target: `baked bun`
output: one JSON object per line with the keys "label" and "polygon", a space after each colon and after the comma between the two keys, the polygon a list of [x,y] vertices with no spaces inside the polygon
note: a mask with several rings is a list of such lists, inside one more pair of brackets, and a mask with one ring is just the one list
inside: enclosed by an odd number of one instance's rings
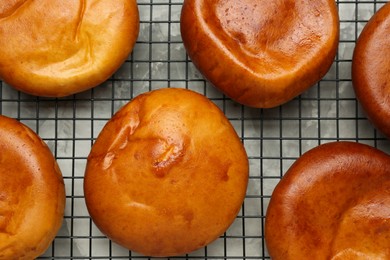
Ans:
{"label": "baked bun", "polygon": [[29,260],[34,259],[45,252],[57,233],[62,223],[65,204],[65,195],[64,184],[61,173],[53,156],[46,144],[31,130],[18,121],[0,115],[0,233],[0,260],[7,260]]}
{"label": "baked bun", "polygon": [[334,59],[338,44],[339,26],[336,5],[334,0],[319,0],[305,1],[285,0],[281,1],[257,0],[184,0],[181,17],[181,32],[184,44],[190,58],[203,75],[217,88],[231,98],[244,105],[262,108],[275,107],[292,99],[300,94],[321,79],[329,69]]}
{"label": "baked bun", "polygon": [[92,0],[88,1],[82,0],[43,0],[37,1],[15,0],[2,1],[0,8],[0,78],[19,90],[34,95],[42,96],[59,97],[65,96],[86,90],[96,86],[110,77],[128,57],[135,43],[139,29],[139,18],[136,0]]}
{"label": "baked bun", "polygon": [[202,247],[219,237],[233,222],[241,207],[245,196],[248,179],[248,160],[243,146],[234,129],[221,111],[205,97],[192,91],[181,89],[168,88],[154,91],[138,96],[116,113],[99,135],[88,158],[84,186],[87,207],[94,222],[100,230],[115,242],[133,251],[150,256],[171,256],[184,254]]}
{"label": "baked bun", "polygon": [[368,117],[375,127],[390,138],[390,3],[387,3],[374,15],[366,25],[358,38],[354,52],[352,64],[352,78],[355,91],[357,97]]}
{"label": "baked bun", "polygon": [[390,156],[374,148],[361,144],[349,142],[334,142],[317,147],[307,152],[298,159],[287,172],[273,192],[267,211],[265,227],[265,237],[269,253],[272,259],[334,259],[390,259]]}

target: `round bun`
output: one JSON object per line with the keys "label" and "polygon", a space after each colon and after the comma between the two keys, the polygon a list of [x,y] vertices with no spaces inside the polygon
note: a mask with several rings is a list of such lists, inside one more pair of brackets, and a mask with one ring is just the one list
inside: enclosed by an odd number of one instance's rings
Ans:
{"label": "round bun", "polygon": [[375,14],[365,26],[358,39],[354,52],[352,64],[352,78],[355,91],[357,97],[368,117],[375,127],[390,138],[390,102],[389,98],[390,92],[390,18],[390,3],[387,3]]}
{"label": "round bun", "polygon": [[65,204],[65,194],[64,185],[61,173],[53,156],[46,144],[31,130],[18,121],[0,115],[0,236],[0,260],[21,259],[32,260],[44,253],[56,235],[62,223]]}
{"label": "round bun", "polygon": [[256,0],[185,0],[181,16],[181,31],[184,44],[190,58],[203,75],[217,88],[231,98],[244,105],[262,108],[274,107],[293,99],[321,79],[329,69],[333,62],[338,44],[339,27],[337,7],[334,0],[320,0],[304,1],[286,0],[282,1]]}
{"label": "round bun", "polygon": [[139,29],[139,16],[136,0],[97,0],[83,1],[43,0],[38,1],[10,0],[0,4],[0,78],[17,89],[33,95],[55,97],[62,97],[83,91],[96,86],[108,79],[121,65],[131,52],[137,38]]}
{"label": "round bun", "polygon": [[335,259],[390,259],[390,156],[374,148],[361,144],[349,142],[335,142],[322,145],[307,152],[297,160],[284,176],[273,192],[267,211],[265,227],[265,237],[269,253],[272,259]]}
{"label": "round bun", "polygon": [[248,160],[243,146],[234,129],[222,112],[207,98],[190,90],[167,88],[149,92],[138,96],[118,111],[102,130],[95,143],[88,158],[84,186],[85,197],[89,212],[94,222],[100,230],[115,242],[133,251],[149,256],[171,256],[184,254],[202,247],[221,236],[235,219],[244,200],[248,179]]}

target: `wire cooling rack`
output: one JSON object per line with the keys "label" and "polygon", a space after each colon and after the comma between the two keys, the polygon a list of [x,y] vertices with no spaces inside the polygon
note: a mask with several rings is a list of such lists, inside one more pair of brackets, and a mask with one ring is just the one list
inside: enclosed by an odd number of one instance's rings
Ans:
{"label": "wire cooling rack", "polygon": [[351,81],[351,59],[356,40],[366,22],[386,1],[337,1],[340,17],[340,42],[337,56],[328,74],[317,84],[297,98],[286,104],[273,109],[253,109],[239,105],[224,96],[205,81],[186,55],[180,35],[180,26],[179,22],[182,0],[138,0],[141,22],[139,38],[132,54],[122,67],[105,83],[89,91],[59,99],[40,98],[17,92],[6,84],[0,81],[1,114],[18,119],[36,131],[50,147],[60,166],[64,177],[67,195],[63,226],[49,249],[40,259],[147,259],[149,258],[128,251],[109,241],[92,223],[85,206],[82,186],[86,159],[92,144],[103,126],[117,110],[135,96],[150,90],[169,86],[192,89],[207,96],[222,109],[235,128],[246,148],[250,163],[250,179],[246,198],[241,210],[234,223],[225,234],[208,246],[190,254],[170,259],[269,259],[264,239],[264,218],[269,200],[274,187],[292,163],[304,152],[322,143],[338,140],[346,140],[362,142],[388,152],[390,151],[389,143],[366,119],[355,97]]}

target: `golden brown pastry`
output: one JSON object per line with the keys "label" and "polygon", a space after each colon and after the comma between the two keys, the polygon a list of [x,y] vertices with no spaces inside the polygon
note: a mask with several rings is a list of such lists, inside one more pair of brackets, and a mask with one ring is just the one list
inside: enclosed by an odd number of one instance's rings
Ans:
{"label": "golden brown pastry", "polygon": [[89,89],[98,85],[110,77],[128,57],[135,43],[139,29],[139,18],[136,0],[89,0],[42,0],[38,1],[18,0],[1,1],[0,8],[0,78],[19,90],[31,94],[41,96],[62,97]]}
{"label": "golden brown pastry", "polygon": [[138,96],[116,113],[99,135],[88,158],[84,186],[85,198],[90,215],[98,228],[112,240],[129,249],[150,256],[172,256],[187,253],[202,247],[219,237],[231,225],[239,211],[245,196],[248,179],[248,160],[243,146],[234,129],[221,111],[205,97],[190,90],[168,88],[154,91]]}
{"label": "golden brown pastry", "polygon": [[390,156],[367,145],[349,142],[334,142],[319,146],[307,152],[298,159],[287,172],[273,192],[267,211],[265,227],[265,236],[268,249],[271,258],[276,260],[303,259],[355,259],[370,259],[383,260],[390,259]]}
{"label": "golden brown pastry", "polygon": [[0,260],[29,260],[34,259],[45,252],[57,233],[62,223],[65,203],[65,195],[64,184],[61,173],[53,156],[46,144],[31,130],[21,123],[15,120],[4,116],[0,116],[0,231]]}
{"label": "golden brown pastry", "polygon": [[356,95],[368,117],[375,127],[390,138],[390,3],[387,3],[375,14],[366,25],[358,38],[354,52],[352,66],[352,79]]}
{"label": "golden brown pastry", "polygon": [[286,102],[297,96],[321,79],[329,69],[334,59],[338,43],[339,27],[337,10],[334,0],[318,0],[306,1],[284,0],[271,1],[267,0],[185,0],[183,6],[181,17],[181,31],[184,44],[190,58],[203,75],[216,87],[228,96],[240,103],[248,106],[265,108],[277,106]]}

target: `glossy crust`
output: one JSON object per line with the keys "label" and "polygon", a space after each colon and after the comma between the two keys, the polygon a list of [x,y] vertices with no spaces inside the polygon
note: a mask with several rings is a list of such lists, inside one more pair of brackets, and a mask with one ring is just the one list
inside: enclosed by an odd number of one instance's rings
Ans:
{"label": "glossy crust", "polygon": [[61,173],[53,156],[46,144],[31,130],[17,121],[0,115],[0,233],[0,260],[24,259],[29,260],[34,259],[45,252],[57,233],[62,223],[65,204],[65,194],[64,185]]}
{"label": "glossy crust", "polygon": [[387,154],[366,145],[349,142],[336,142],[319,146],[302,155],[287,172],[274,191],[267,211],[265,229],[266,241],[269,253],[272,259],[319,259],[390,259],[390,158]]}
{"label": "glossy crust", "polygon": [[228,96],[242,104],[254,107],[274,107],[287,102],[307,89],[323,77],[329,69],[334,59],[338,43],[339,30],[337,9],[334,0],[316,0],[310,1],[280,0],[276,1],[262,0],[185,0],[181,16],[181,31],[184,44],[190,57],[195,65],[210,82]]}
{"label": "glossy crust", "polygon": [[135,43],[139,29],[139,16],[136,0],[88,0],[71,0],[67,1],[59,0],[42,0],[38,1],[24,0],[7,0],[0,3],[0,78],[19,90],[33,95],[59,97],[65,96],[86,90],[96,86],[110,77],[128,57]]}
{"label": "glossy crust", "polygon": [[390,138],[390,35],[390,3],[387,3],[375,14],[366,25],[360,35],[354,51],[352,66],[352,79],[356,95],[368,117],[375,127]]}
{"label": "glossy crust", "polygon": [[243,146],[235,131],[223,113],[210,101],[204,96],[188,90],[172,88],[157,90],[138,96],[116,113],[104,128],[96,141],[88,158],[84,187],[88,210],[99,229],[115,242],[134,251],[150,256],[170,256],[184,254],[202,247],[219,237],[231,225],[239,211],[245,196],[248,178],[248,160]]}

